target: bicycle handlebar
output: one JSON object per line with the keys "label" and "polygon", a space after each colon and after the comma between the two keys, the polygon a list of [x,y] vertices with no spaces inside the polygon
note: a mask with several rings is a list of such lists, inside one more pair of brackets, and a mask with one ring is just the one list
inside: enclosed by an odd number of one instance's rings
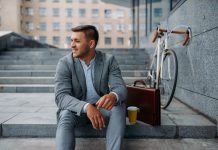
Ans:
{"label": "bicycle handlebar", "polygon": [[[170,31],[170,33],[177,34],[185,34],[185,39],[182,45],[185,46],[189,40],[190,39],[189,34],[189,30],[188,29],[185,31],[178,31],[174,30]],[[152,43],[154,43],[159,35],[160,34],[164,32],[169,32],[165,29],[161,28],[157,28],[157,29],[154,34],[154,36],[152,40]]]}
{"label": "bicycle handlebar", "polygon": [[158,31],[156,30],[154,34],[154,36],[152,40],[152,42],[153,44],[156,40],[158,36]]}
{"label": "bicycle handlebar", "polygon": [[152,40],[152,42],[153,44],[156,40],[159,34],[160,33],[167,32],[167,30],[166,29],[158,28],[157,29],[154,34],[154,36]]}
{"label": "bicycle handlebar", "polygon": [[189,32],[187,29],[185,36],[186,35],[185,39],[182,45],[185,46],[190,39]]}

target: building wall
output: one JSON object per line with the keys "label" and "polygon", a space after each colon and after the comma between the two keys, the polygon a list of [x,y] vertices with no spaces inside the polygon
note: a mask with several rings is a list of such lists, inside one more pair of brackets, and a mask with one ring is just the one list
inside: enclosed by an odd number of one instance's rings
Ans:
{"label": "building wall", "polygon": [[[100,0],[94,0],[95,4],[92,0],[84,0],[84,2],[79,2],[82,0],[73,0],[69,3],[67,3],[67,0],[56,0],[56,2],[53,0],[46,0],[42,2],[38,0],[18,0],[8,1],[0,0],[2,6],[4,6],[4,9],[1,8],[1,21],[5,23],[2,26],[1,30],[12,29],[16,32],[29,36],[37,40],[42,36],[46,37],[47,43],[54,45],[61,48],[66,48],[69,44],[69,40],[67,43],[66,38],[71,36],[71,31],[66,29],[66,23],[72,23],[72,27],[83,24],[92,24],[98,27],[99,31],[100,37],[98,48],[109,48],[113,47],[120,48],[127,48],[131,47],[129,40],[132,35],[132,31],[128,28],[132,24],[130,12],[130,8],[118,5],[107,3],[105,3]],[[79,9],[84,8],[86,12],[85,17],[79,17]],[[73,12],[71,17],[66,16],[66,8],[72,8]],[[45,16],[39,16],[39,8],[45,8],[46,10]],[[110,9],[112,13],[110,17],[105,17],[105,9]],[[95,17],[92,16],[92,9],[98,9],[99,15]],[[54,17],[53,13],[53,8],[59,8],[59,15]],[[46,23],[46,30],[41,30],[39,24],[42,22]],[[56,22],[60,24],[59,29],[55,30],[53,28],[53,23]],[[60,38],[59,44],[52,43],[55,36]],[[105,44],[105,38],[110,36],[111,40],[111,44]],[[105,24],[111,24],[111,30],[105,30]],[[121,24],[125,27],[119,31],[117,29],[117,24]],[[119,44],[118,45],[117,38],[123,38],[123,43]],[[13,16],[5,22],[7,16],[8,19],[8,14]],[[119,18],[117,11],[123,12]]]}
{"label": "building wall", "polygon": [[[71,31],[66,29],[66,23],[72,23],[72,26],[76,26],[82,24],[92,24],[98,27],[100,34],[100,39],[99,43],[98,48],[120,48],[145,47],[146,36],[150,31],[150,29],[155,28],[157,23],[158,23],[168,16],[169,12],[170,0],[157,0],[152,3],[152,10],[150,15],[150,4],[148,1],[147,10],[147,22],[146,19],[146,4],[144,0],[139,0],[139,8],[137,5],[135,8],[135,15],[132,14],[132,0],[122,1],[93,0],[5,0],[0,0],[1,5],[0,6],[0,30],[11,30],[30,37],[34,39],[39,40],[43,42],[42,38],[46,38],[46,42],[61,48],[69,47],[69,40],[65,40],[71,36]],[[86,10],[86,17],[79,17],[79,9],[82,8]],[[136,39],[134,45],[132,36],[133,34],[133,23],[132,19],[134,15],[135,17],[134,25],[135,29],[134,33]],[[67,8],[71,8],[73,12],[71,17],[66,16],[66,12],[65,12]],[[92,17],[92,9],[98,9],[99,13],[97,17]],[[53,8],[59,8],[59,16],[53,16]],[[105,10],[108,9],[112,11],[111,17],[105,17]],[[40,8],[45,8],[45,16],[40,16],[39,11]],[[53,28],[53,23],[56,22],[60,24],[59,29],[55,30]],[[46,23],[46,29],[44,30],[40,29],[40,23]],[[111,30],[105,30],[105,24],[111,24]],[[105,38],[111,38],[111,44],[105,44]],[[57,44],[53,42],[53,38],[57,38],[56,37],[60,38]],[[120,24],[124,27],[119,31],[117,29],[117,25]],[[120,38],[123,40],[123,43],[118,44],[117,39]],[[118,17],[119,13],[117,11],[123,11],[123,16]],[[150,17],[152,17],[152,22],[150,27]],[[155,11],[156,9],[160,9],[160,11]],[[137,19],[139,16],[139,20]],[[137,3],[136,1],[133,2]]]}
{"label": "building wall", "polygon": [[[144,48],[148,46],[146,45],[147,39],[147,35],[156,28],[159,23],[167,18],[169,14],[170,10],[170,0],[156,0],[152,2],[152,5],[150,5],[150,1],[148,0],[147,3],[147,11],[146,10],[146,1],[144,0],[139,0],[139,8],[137,8],[137,4],[135,7],[135,17],[134,15],[135,21],[134,20],[135,26],[134,24],[135,28],[136,43],[136,47]],[[136,19],[138,19],[138,15],[139,15],[139,20]],[[146,11],[147,13],[147,15],[146,16]],[[138,12],[139,14],[137,14]],[[136,4],[136,1],[135,2]],[[147,20],[146,18],[147,17]]]}
{"label": "building wall", "polygon": [[180,46],[183,39],[181,36],[175,36],[170,40],[171,45],[170,47],[174,49],[176,53],[178,58],[179,70],[178,82],[175,95],[177,98],[186,103],[195,109],[209,117],[216,122],[218,122],[218,56],[218,16],[218,0],[189,0],[184,3],[169,16],[168,20],[166,20],[162,23],[162,27],[166,27],[167,21],[170,28],[180,24],[185,24],[191,27],[192,31],[192,40],[188,46],[184,47]]}
{"label": "building wall", "polygon": [[21,1],[19,0],[0,0],[0,31],[8,31],[21,32],[20,23],[21,18],[20,13],[20,5]]}

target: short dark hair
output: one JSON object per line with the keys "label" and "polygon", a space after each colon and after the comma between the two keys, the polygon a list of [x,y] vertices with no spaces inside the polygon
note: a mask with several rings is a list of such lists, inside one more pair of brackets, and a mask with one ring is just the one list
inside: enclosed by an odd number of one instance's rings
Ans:
{"label": "short dark hair", "polygon": [[98,42],[99,36],[99,34],[95,26],[89,25],[81,25],[76,27],[75,27],[71,29],[73,32],[77,32],[81,31],[81,32],[85,33],[86,37],[89,39],[94,39],[96,43],[95,46],[96,47]]}

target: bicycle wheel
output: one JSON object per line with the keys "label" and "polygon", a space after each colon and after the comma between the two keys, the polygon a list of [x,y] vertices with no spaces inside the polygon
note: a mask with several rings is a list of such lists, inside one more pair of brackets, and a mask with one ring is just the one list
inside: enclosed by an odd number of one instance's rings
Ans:
{"label": "bicycle wheel", "polygon": [[160,72],[160,77],[159,86],[161,98],[161,108],[165,109],[166,108],[168,107],[171,102],[173,98],[176,87],[178,72],[178,63],[176,55],[174,51],[170,49],[167,49],[163,51],[163,55],[164,55],[162,67],[162,72]]}

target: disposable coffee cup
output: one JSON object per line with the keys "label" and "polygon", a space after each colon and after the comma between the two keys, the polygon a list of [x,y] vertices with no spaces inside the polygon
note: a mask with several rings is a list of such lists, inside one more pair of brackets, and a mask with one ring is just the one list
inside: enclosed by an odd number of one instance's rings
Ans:
{"label": "disposable coffee cup", "polygon": [[135,124],[137,120],[137,113],[139,112],[139,108],[138,108],[134,106],[129,106],[127,109],[128,113],[128,117],[130,125],[131,124]]}

